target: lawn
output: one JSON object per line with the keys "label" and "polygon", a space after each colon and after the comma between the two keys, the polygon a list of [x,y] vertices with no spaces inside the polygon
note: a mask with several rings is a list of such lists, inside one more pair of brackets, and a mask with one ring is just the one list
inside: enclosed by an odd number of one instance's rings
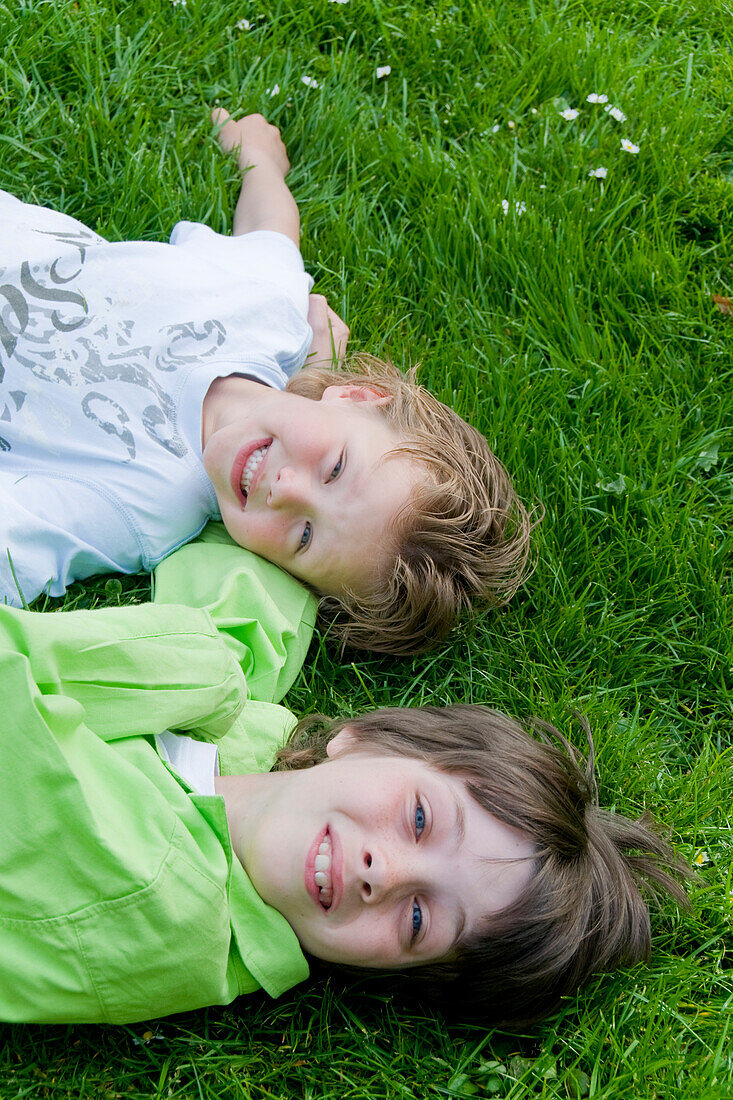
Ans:
{"label": "lawn", "polygon": [[[508,608],[466,622],[434,654],[412,660],[345,654],[318,637],[288,703],[294,711],[353,712],[376,705],[472,701],[555,722],[583,747],[573,709],[586,715],[595,734],[602,802],[632,816],[647,808],[669,825],[676,845],[701,870],[690,915],[665,907],[655,915],[652,965],[598,979],[544,1024],[519,1034],[444,1019],[430,1009],[404,1008],[380,982],[366,980],[355,991],[323,978],[274,1002],[258,997],[224,1008],[126,1027],[2,1027],[0,1098],[306,1098],[591,1097],[607,1100],[724,1100],[733,1094],[732,863],[733,725],[731,721],[732,605],[730,590],[733,318],[712,301],[733,296],[733,6],[694,0],[528,0],[398,3],[387,0],[244,0],[8,0],[0,5],[0,186],[28,200],[61,208],[110,238],[164,239],[180,217],[228,229],[236,193],[236,168],[217,151],[207,109],[218,101],[234,112],[261,111],[281,127],[293,167],[289,181],[302,213],[302,252],[319,288],[351,325],[353,347],[421,367],[422,381],[481,429],[509,468],[524,499],[547,509],[535,536],[536,572]],[[101,579],[72,589],[64,606],[94,606],[147,598],[147,578]]]}

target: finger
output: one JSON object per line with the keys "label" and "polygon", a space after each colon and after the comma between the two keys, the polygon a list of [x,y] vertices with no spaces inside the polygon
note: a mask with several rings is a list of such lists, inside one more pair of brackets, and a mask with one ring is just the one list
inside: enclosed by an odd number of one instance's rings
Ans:
{"label": "finger", "polygon": [[216,126],[223,127],[227,122],[231,120],[231,117],[228,111],[222,107],[215,107],[211,112],[212,123]]}
{"label": "finger", "polygon": [[341,317],[327,304],[329,323],[332,329],[338,333],[339,338],[347,340],[350,333],[350,331],[348,327]]}
{"label": "finger", "polygon": [[312,328],[319,328],[323,326],[328,315],[328,307],[324,295],[314,294],[309,295],[308,312],[308,322]]}
{"label": "finger", "polygon": [[339,316],[329,307],[329,326],[333,357],[339,362],[343,361],[348,343],[350,332]]}

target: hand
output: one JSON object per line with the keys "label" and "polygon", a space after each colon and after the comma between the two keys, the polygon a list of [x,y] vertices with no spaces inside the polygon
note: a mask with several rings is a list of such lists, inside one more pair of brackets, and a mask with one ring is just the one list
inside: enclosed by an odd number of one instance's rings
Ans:
{"label": "hand", "polygon": [[243,178],[241,191],[234,216],[233,231],[235,236],[259,230],[278,232],[286,236],[299,246],[299,215],[297,206],[285,182],[285,178],[290,166],[286,150],[277,128],[271,125],[258,113],[234,121],[224,108],[215,108],[212,112],[212,122],[219,127],[217,137],[223,150],[236,152]]}
{"label": "hand", "polygon": [[344,358],[350,333],[349,329],[342,319],[331,309],[324,295],[318,294],[309,295],[308,322],[313,331],[313,340],[306,362],[306,366],[329,367],[335,363],[340,364]]}
{"label": "hand", "polygon": [[237,152],[239,168],[244,171],[248,168],[266,162],[275,167],[284,180],[290,167],[286,149],[277,127],[268,123],[261,114],[252,114],[235,121],[224,108],[218,107],[211,112],[212,122],[219,127],[217,137],[220,145],[225,152]]}

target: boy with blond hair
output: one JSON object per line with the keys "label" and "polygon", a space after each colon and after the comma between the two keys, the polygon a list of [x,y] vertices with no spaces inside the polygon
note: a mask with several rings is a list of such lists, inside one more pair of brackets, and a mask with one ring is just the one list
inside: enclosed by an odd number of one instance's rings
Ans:
{"label": "boy with blond hair", "polygon": [[223,149],[237,152],[243,180],[231,239],[189,222],[176,225],[169,244],[105,241],[73,218],[1,195],[0,397],[0,600],[25,604],[44,591],[60,596],[70,582],[99,572],[151,570],[172,551],[197,535],[210,519],[221,519],[234,541],[280,566],[314,590],[343,643],[394,653],[417,652],[436,642],[476,600],[508,601],[527,573],[530,518],[482,436],[415,382],[414,377],[364,355],[337,369],[348,332],[323,299],[313,298],[299,251],[299,211],[284,180],[290,165],[278,131],[257,114],[235,122],[220,108],[213,113]]}

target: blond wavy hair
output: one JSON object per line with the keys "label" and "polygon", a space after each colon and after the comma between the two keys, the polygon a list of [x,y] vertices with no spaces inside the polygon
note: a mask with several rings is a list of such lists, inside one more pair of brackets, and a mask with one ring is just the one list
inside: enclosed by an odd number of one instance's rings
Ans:
{"label": "blond wavy hair", "polygon": [[349,384],[368,386],[392,398],[376,407],[400,439],[393,454],[406,454],[425,467],[428,475],[393,522],[389,535],[393,551],[390,570],[379,573],[368,590],[339,596],[321,595],[320,614],[332,624],[331,631],[344,645],[396,654],[424,652],[446,635],[463,612],[471,611],[477,601],[496,607],[507,603],[530,573],[530,533],[537,520],[522,504],[504,467],[492,452],[483,436],[416,381],[416,369],[403,373],[392,365],[368,355],[351,356],[342,368],[305,368],[289,381],[287,390],[317,401],[329,386]]}

